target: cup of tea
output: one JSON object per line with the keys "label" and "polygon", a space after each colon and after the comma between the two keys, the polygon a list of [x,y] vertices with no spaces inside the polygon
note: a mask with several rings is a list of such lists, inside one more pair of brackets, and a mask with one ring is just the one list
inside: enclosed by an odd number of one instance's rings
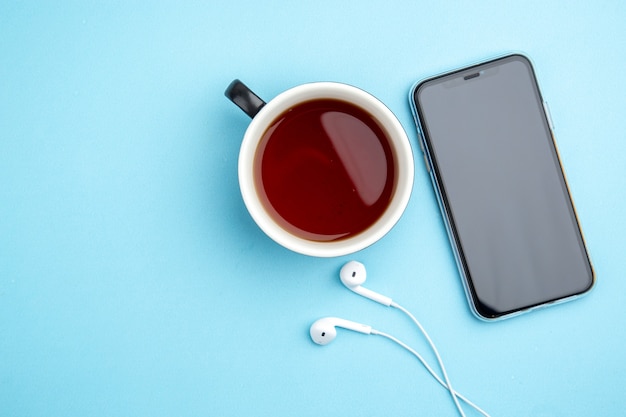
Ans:
{"label": "cup of tea", "polygon": [[285,91],[266,103],[239,80],[234,80],[227,89],[225,95],[252,118],[243,138],[238,159],[239,186],[245,205],[257,225],[275,242],[295,252],[315,257],[336,257],[356,252],[375,243],[391,230],[406,209],[412,189],[414,174],[413,154],[407,135],[396,117],[382,102],[363,90],[346,84],[331,82],[317,82],[300,85]]}

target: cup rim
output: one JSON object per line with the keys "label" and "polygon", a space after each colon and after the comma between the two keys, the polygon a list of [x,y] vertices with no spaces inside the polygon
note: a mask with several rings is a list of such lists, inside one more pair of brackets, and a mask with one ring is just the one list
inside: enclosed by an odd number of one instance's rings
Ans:
{"label": "cup rim", "polygon": [[[399,121],[390,109],[374,96],[357,87],[339,82],[313,82],[296,86],[281,93],[267,103],[253,118],[244,135],[239,154],[238,169],[240,190],[245,204],[254,221],[272,240],[286,248],[301,254],[317,257],[337,257],[353,253],[366,248],[379,240],[391,230],[399,220],[407,206],[413,188],[414,174],[413,152],[407,135]],[[374,117],[385,131],[390,140],[398,180],[395,185],[391,202],[381,217],[363,232],[341,240],[320,242],[308,240],[294,235],[278,225],[268,213],[258,197],[254,179],[254,159],[258,143],[268,126],[284,111],[302,102],[322,98],[342,100],[362,108]]]}

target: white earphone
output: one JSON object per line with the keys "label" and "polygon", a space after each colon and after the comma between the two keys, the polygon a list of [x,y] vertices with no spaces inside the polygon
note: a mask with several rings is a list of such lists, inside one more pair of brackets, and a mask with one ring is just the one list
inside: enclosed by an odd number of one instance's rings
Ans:
{"label": "white earphone", "polygon": [[366,271],[365,267],[362,263],[355,261],[350,261],[343,266],[340,271],[340,280],[350,290],[362,296],[377,302],[386,306],[391,306],[392,302],[392,299],[386,296],[377,293],[361,286],[366,281]]}
{"label": "white earphone", "polygon": [[335,339],[337,333],[335,327],[339,327],[365,334],[371,334],[371,326],[366,325],[343,319],[334,317],[327,317],[318,320],[311,325],[310,332],[310,336],[314,342],[320,345],[325,345],[331,342]]}
{"label": "white earphone", "polygon": [[391,298],[362,287],[366,279],[366,272],[365,267],[362,263],[355,261],[350,261],[343,266],[340,271],[340,279],[345,286],[355,293],[389,307],[397,308],[409,317],[419,329],[428,342],[436,357],[443,376],[443,379],[432,369],[419,353],[395,337],[372,328],[371,326],[335,317],[325,317],[314,322],[310,328],[310,336],[314,343],[321,345],[326,345],[333,341],[337,334],[337,327],[369,335],[378,335],[386,338],[401,346],[415,356],[435,379],[450,392],[453,401],[460,415],[464,417],[465,415],[458,401],[460,399],[484,416],[489,417],[488,414],[465,397],[453,389],[440,356],[434,344],[419,321],[407,310],[395,302]]}

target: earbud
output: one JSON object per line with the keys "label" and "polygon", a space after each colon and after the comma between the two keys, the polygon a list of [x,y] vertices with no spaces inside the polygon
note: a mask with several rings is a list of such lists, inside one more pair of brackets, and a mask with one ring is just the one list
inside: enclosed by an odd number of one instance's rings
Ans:
{"label": "earbud", "polygon": [[342,282],[347,288],[356,293],[386,306],[390,306],[392,303],[392,299],[360,286],[366,281],[366,272],[365,267],[362,263],[355,261],[350,261],[343,266],[340,271],[340,278]]}
{"label": "earbud", "polygon": [[327,318],[322,318],[316,321],[311,325],[310,332],[311,339],[317,344],[321,345],[325,345],[331,342],[337,336],[336,327],[339,327],[365,334],[371,334],[372,330],[371,326],[366,325],[335,317],[325,317]]}

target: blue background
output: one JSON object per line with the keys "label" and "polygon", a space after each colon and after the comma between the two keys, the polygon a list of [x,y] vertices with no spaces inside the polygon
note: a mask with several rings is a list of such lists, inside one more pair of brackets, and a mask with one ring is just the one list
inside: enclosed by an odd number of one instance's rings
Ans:
{"label": "blue background", "polygon": [[[307,335],[314,319],[332,314],[365,323],[400,337],[435,362],[420,336],[401,314],[350,293],[340,283],[337,272],[345,261],[355,258],[367,264],[369,288],[390,296],[416,314],[439,347],[455,388],[494,416],[624,415],[626,282],[622,274],[626,229],[624,110],[626,106],[626,2],[610,2],[389,2],[246,2],[233,0],[206,2],[28,2],[5,0],[0,6],[0,416],[64,416],[421,415],[456,416],[450,397],[411,356],[383,338],[342,331],[329,347],[314,346]],[[497,323],[481,323],[470,314],[429,179],[420,155],[407,98],[409,88],[417,79],[510,51],[523,51],[533,59],[544,95],[550,105],[562,158],[598,277],[596,288],[583,299]],[[249,119],[222,95],[224,88],[238,76],[266,100],[295,85],[312,81],[341,81],[365,89],[388,105],[406,129],[415,152],[416,176],[411,201],[399,224],[382,241],[352,256],[322,260],[292,253],[267,239],[247,214],[238,189],[237,160],[239,145]]]}

